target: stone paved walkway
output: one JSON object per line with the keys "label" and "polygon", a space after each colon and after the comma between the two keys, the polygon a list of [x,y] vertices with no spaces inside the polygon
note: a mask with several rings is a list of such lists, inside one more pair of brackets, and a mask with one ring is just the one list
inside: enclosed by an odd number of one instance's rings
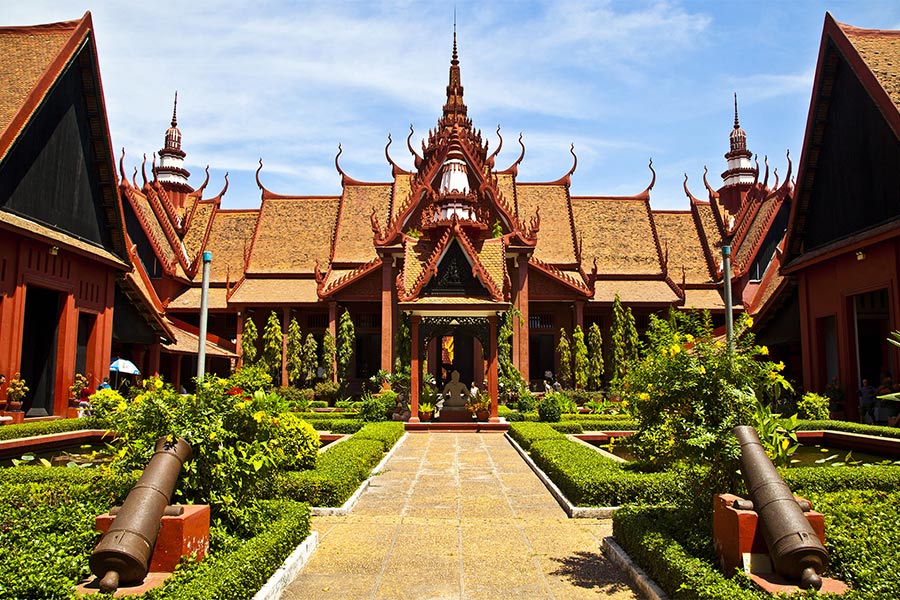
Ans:
{"label": "stone paved walkway", "polygon": [[569,519],[501,433],[413,433],[399,447],[381,475],[374,479],[348,517],[314,517],[312,527],[320,533],[320,543],[312,558],[281,598],[285,600],[302,600],[326,598],[355,599],[524,599],[639,598],[638,594],[627,585],[621,572],[604,557],[600,548],[602,538],[612,533],[609,520]]}

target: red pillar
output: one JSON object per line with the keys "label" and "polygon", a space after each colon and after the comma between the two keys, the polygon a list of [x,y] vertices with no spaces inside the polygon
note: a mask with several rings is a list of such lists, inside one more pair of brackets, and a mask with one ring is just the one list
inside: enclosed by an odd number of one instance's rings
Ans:
{"label": "red pillar", "polygon": [[52,415],[65,415],[68,405],[69,386],[74,382],[77,342],[78,312],[75,306],[75,297],[73,291],[63,292],[64,304],[59,321],[59,329],[56,353],[57,358],[56,377],[54,388],[54,397]]}
{"label": "red pillar", "polygon": [[147,373],[153,375],[159,375],[161,346],[160,342],[156,342],[149,346],[149,359]]}
{"label": "red pillar", "polygon": [[498,410],[498,359],[497,336],[497,316],[489,316],[489,360],[488,383],[488,389],[491,401],[491,408],[489,422],[494,423],[499,423]]}
{"label": "red pillar", "polygon": [[518,279],[519,290],[517,297],[517,307],[522,317],[515,319],[519,322],[514,339],[514,346],[518,348],[518,361],[515,363],[526,382],[528,382],[530,370],[529,359],[529,301],[527,257],[520,257]]}
{"label": "red pillar", "polygon": [[381,307],[381,369],[387,371],[393,371],[393,336],[394,338],[392,295],[392,260],[389,254],[383,257],[382,272]]}
{"label": "red pillar", "polygon": [[576,300],[574,307],[575,313],[575,322],[573,326],[573,331],[575,326],[579,326],[584,331],[584,300]]}
{"label": "red pillar", "polygon": [[180,390],[182,386],[181,385],[181,378],[182,354],[172,354],[172,383],[176,390]]}
{"label": "red pillar", "polygon": [[410,409],[411,415],[409,421],[411,423],[419,423],[418,413],[419,397],[420,367],[421,368],[419,356],[419,325],[421,317],[417,315],[412,315],[410,320],[411,340],[411,362],[410,385]]}

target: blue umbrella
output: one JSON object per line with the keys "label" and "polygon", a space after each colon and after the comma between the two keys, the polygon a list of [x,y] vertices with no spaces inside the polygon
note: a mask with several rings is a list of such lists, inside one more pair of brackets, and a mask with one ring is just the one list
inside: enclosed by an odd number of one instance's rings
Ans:
{"label": "blue umbrella", "polygon": [[110,372],[117,372],[116,381],[116,385],[118,388],[118,374],[121,373],[134,375],[140,373],[137,367],[130,361],[126,359],[121,359],[119,358],[112,362],[110,366]]}
{"label": "blue umbrella", "polygon": [[109,370],[115,372],[129,374],[140,374],[140,372],[136,366],[130,361],[126,359],[116,359],[110,366]]}

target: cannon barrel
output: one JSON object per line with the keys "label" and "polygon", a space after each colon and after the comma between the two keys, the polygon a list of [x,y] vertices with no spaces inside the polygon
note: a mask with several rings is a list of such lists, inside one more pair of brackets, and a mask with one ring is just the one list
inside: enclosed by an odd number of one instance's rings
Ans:
{"label": "cannon barrel", "polygon": [[108,594],[118,588],[120,584],[139,584],[146,577],[163,516],[169,503],[184,462],[191,458],[192,452],[190,445],[180,437],[171,442],[164,436],[157,441],[154,453],[139,480],[128,494],[106,533],[102,537],[90,556],[89,565],[93,574],[101,579],[100,590]]}
{"label": "cannon barrel", "polygon": [[801,507],[765,452],[755,428],[747,426],[739,426],[732,429],[741,446],[741,472],[758,516],[761,529],[776,571],[785,577],[800,581],[800,587],[820,589],[822,584],[821,574],[828,563],[828,553],[803,514]]}

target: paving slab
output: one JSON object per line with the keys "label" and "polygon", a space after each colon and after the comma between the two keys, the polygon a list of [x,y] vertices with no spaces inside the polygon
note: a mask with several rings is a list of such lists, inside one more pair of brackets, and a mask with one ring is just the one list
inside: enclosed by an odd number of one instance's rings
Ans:
{"label": "paving slab", "polygon": [[347,517],[313,517],[313,529],[319,533],[319,546],[311,559],[281,597],[285,600],[311,600],[331,598],[403,600],[442,599],[474,600],[503,599],[636,599],[642,596],[628,584],[625,575],[601,553],[602,538],[611,534],[611,520],[568,519],[561,508],[501,433],[419,432],[410,434],[366,490]]}

